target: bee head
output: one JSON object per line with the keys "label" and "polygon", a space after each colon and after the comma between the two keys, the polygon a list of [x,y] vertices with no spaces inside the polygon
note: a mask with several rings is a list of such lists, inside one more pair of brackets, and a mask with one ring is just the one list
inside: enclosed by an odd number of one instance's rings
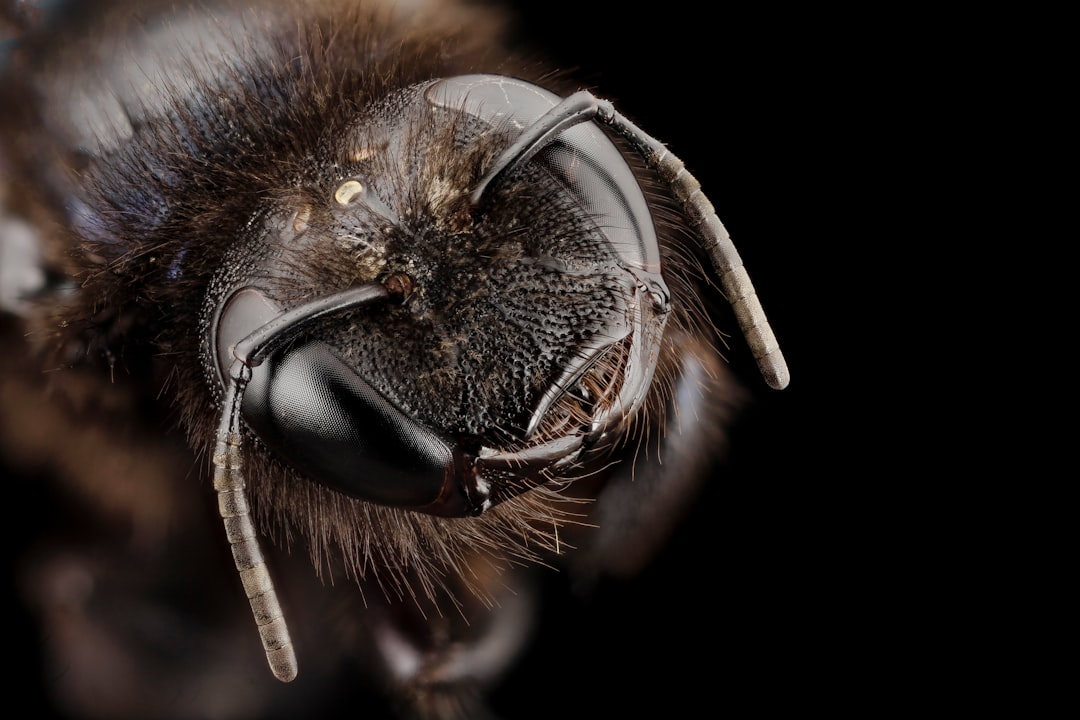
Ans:
{"label": "bee head", "polygon": [[[579,467],[586,452],[610,446],[647,395],[669,307],[658,245],[647,203],[627,162],[597,124],[583,122],[564,130],[548,123],[560,98],[530,83],[498,76],[464,76],[412,86],[385,99],[343,141],[345,159],[333,175],[307,189],[302,199],[274,203],[254,218],[251,233],[214,287],[208,346],[214,382],[228,386],[235,361],[252,368],[239,405],[244,422],[274,455],[311,480],[364,500],[439,515],[471,515]],[[237,344],[274,323],[257,363],[237,355]],[[358,306],[335,300],[354,287],[387,288]],[[549,133],[521,149],[512,144],[533,127]],[[303,308],[320,308],[309,318]]]}

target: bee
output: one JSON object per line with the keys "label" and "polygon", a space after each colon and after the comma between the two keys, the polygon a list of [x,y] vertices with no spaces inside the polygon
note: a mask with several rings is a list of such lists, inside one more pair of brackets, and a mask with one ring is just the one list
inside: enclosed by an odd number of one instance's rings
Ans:
{"label": "bee", "polygon": [[771,387],[787,386],[787,368],[741,260],[719,218],[682,162],[606,100],[500,44],[503,18],[494,7],[431,1],[407,8],[367,0],[110,2],[45,5],[8,2],[0,132],[0,306],[4,339],[2,457],[40,521],[16,574],[18,590],[39,628],[46,701],[67,717],[286,717],[333,712],[341,703],[370,716],[379,702],[400,718],[484,718],[499,684],[532,640],[544,576],[559,567],[580,587],[640,572],[668,536],[709,472],[746,392],[723,365],[714,318],[719,287]]}

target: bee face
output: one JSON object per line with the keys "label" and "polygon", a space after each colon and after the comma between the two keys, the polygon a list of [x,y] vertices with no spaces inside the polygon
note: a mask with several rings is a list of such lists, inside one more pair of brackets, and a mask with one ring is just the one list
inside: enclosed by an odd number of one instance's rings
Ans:
{"label": "bee face", "polygon": [[[356,161],[327,178],[321,200],[316,186],[302,205],[268,211],[214,284],[206,307],[208,346],[218,384],[228,381],[235,345],[286,310],[357,285],[396,283],[398,302],[326,319],[333,311],[321,310],[313,341],[278,352],[254,369],[245,389],[244,416],[261,440],[310,479],[363,499],[440,515],[476,514],[537,484],[560,477],[586,452],[620,435],[619,426],[637,411],[646,395],[669,307],[651,215],[631,170],[613,144],[593,125],[563,134],[537,158],[503,174],[476,201],[470,197],[499,159],[492,149],[507,147],[515,129],[538,121],[559,99],[537,86],[503,76],[479,75],[433,81],[392,95],[344,142]],[[299,322],[281,331],[295,335]]]}
{"label": "bee face", "polygon": [[[27,46],[25,81],[9,76],[3,92],[11,99],[31,90],[44,98],[5,118],[4,157],[9,177],[22,168],[33,181],[24,207],[7,198],[8,215],[51,218],[37,225],[44,274],[51,278],[29,309],[5,306],[47,354],[91,387],[123,370],[121,384],[130,407],[173,408],[190,456],[184,475],[212,473],[227,538],[274,675],[290,681],[298,671],[274,568],[258,538],[269,530],[306,546],[316,566],[356,580],[345,632],[331,642],[345,653],[373,648],[365,666],[421,717],[450,718],[512,661],[527,614],[504,593],[529,593],[519,565],[563,564],[584,576],[636,566],[652,551],[702,474],[738,395],[718,361],[690,255],[700,258],[729,296],[771,384],[786,384],[786,372],[738,255],[694,180],[657,142],[592,94],[549,90],[529,73],[488,72],[468,43],[447,54],[440,13],[422,37],[387,14],[377,23],[349,4],[224,4],[187,53],[141,54],[157,42],[155,19],[111,37],[122,49],[92,75],[100,91],[73,103],[63,91],[62,53]],[[95,130],[73,129],[70,119],[85,101],[93,111]],[[686,218],[678,233],[656,221],[657,206]],[[133,67],[141,68],[150,89],[132,91]],[[638,454],[642,447],[664,451],[665,466]],[[165,60],[194,56],[174,78]],[[138,416],[125,410],[109,422],[128,426]],[[676,238],[685,230],[700,239],[689,247]],[[41,153],[12,141],[28,137]]]}

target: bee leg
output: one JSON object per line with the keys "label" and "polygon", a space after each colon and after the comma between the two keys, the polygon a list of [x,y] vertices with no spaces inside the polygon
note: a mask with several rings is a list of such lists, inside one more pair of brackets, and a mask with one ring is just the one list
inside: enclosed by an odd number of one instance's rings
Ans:
{"label": "bee leg", "polygon": [[619,464],[601,491],[588,521],[593,527],[576,540],[578,551],[567,554],[567,564],[580,582],[588,584],[602,574],[626,579],[635,575],[648,564],[681,519],[717,460],[718,450],[727,443],[726,429],[743,400],[744,392],[710,344],[681,332],[672,332],[666,340],[666,356],[660,360],[675,366],[657,377],[670,379],[662,414],[651,410],[650,429],[640,444],[627,448],[632,457]]}
{"label": "bee leg", "polygon": [[455,592],[460,602],[443,604],[437,616],[409,601],[388,601],[368,608],[363,629],[368,633],[367,644],[373,653],[387,692],[405,719],[412,720],[495,720],[486,702],[487,695],[521,652],[530,638],[537,613],[533,579],[527,571],[516,569],[479,578],[480,592],[489,594],[489,600],[483,603],[470,591]]}

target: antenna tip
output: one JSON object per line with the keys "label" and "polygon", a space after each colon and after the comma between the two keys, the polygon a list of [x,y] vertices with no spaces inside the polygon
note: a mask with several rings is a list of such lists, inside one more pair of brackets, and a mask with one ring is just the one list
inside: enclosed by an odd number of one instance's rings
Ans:
{"label": "antenna tip", "polygon": [[266,654],[271,671],[277,680],[287,683],[295,680],[298,674],[298,665],[292,645],[291,644],[275,650],[268,650]]}
{"label": "antenna tip", "polygon": [[785,359],[777,353],[761,359],[759,368],[766,382],[772,389],[779,390],[785,389],[790,384],[790,375]]}

